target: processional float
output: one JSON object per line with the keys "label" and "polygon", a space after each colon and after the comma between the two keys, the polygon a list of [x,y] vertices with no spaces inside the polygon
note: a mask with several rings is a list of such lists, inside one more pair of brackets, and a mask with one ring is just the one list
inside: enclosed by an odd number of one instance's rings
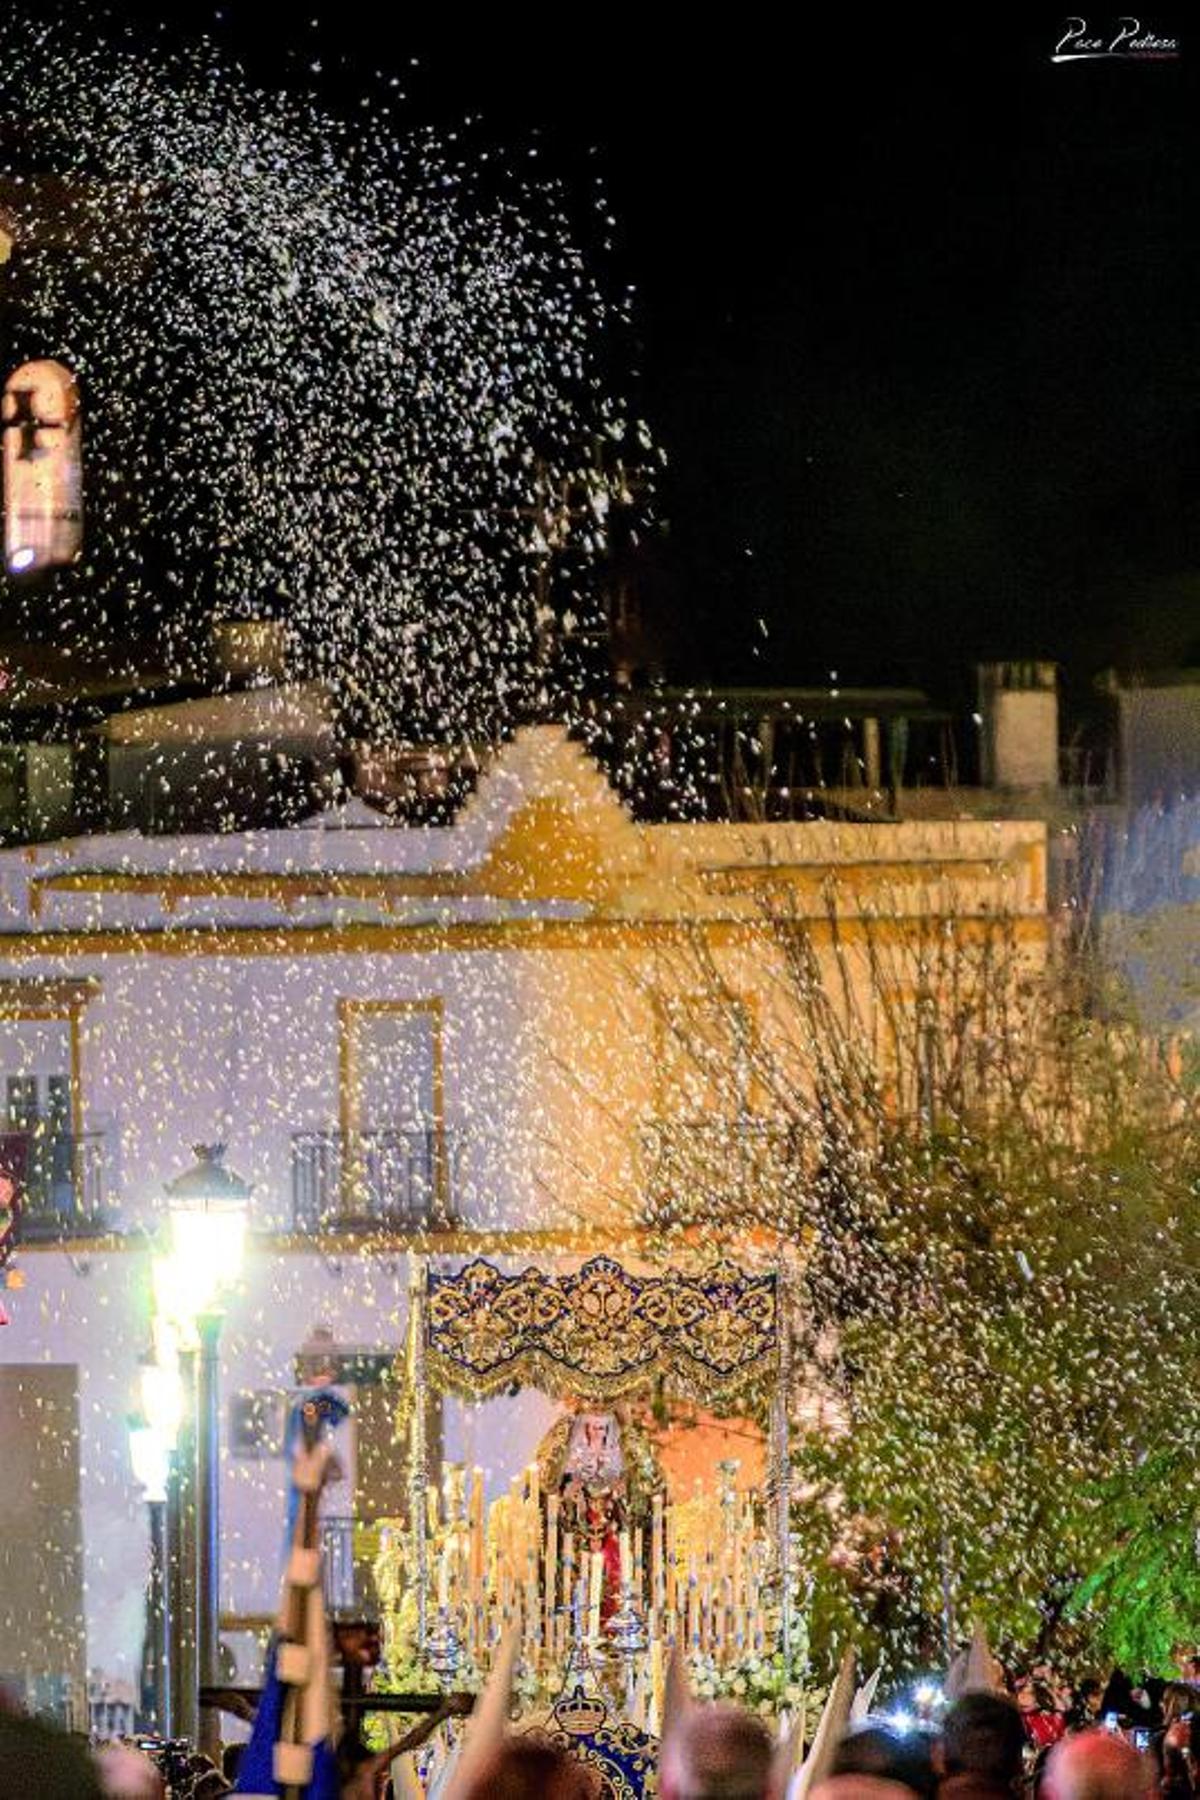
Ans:
{"label": "processional float", "polygon": [[[752,1273],[723,1260],[699,1272],[652,1271],[597,1254],[574,1268],[528,1267],[511,1273],[480,1257],[451,1272],[420,1258],[414,1265],[405,1376],[410,1458],[408,1522],[385,1533],[380,1562],[383,1588],[404,1597],[413,1653],[448,1689],[485,1674],[515,1621],[520,1621],[521,1666],[518,1690],[543,1728],[637,1758],[659,1727],[665,1666],[677,1650],[719,1682],[741,1664],[779,1654],[790,1667],[796,1640],[791,1542],[787,1399],[791,1379],[787,1257],[775,1252],[773,1269]],[[475,1401],[530,1386],[567,1405],[565,1414],[508,1492],[486,1504],[482,1470],[430,1466],[427,1420],[430,1397],[444,1393]],[[760,1491],[738,1489],[736,1463],[723,1462],[688,1494],[670,1492],[644,1424],[652,1406],[683,1401],[719,1417],[767,1417],[767,1478]]]}

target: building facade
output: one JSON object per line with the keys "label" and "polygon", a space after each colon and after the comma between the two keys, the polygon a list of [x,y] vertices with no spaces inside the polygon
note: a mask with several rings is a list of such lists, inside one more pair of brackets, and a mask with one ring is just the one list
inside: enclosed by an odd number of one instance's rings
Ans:
{"label": "building facade", "polygon": [[[0,1086],[8,1155],[25,1194],[19,1249],[0,1342],[0,1400],[10,1415],[0,1493],[11,1570],[0,1675],[46,1691],[93,1676],[128,1682],[141,1654],[147,1557],[146,1508],[130,1467],[127,1421],[149,1337],[150,1264],[168,1182],[217,1139],[253,1190],[250,1250],[222,1334],[222,1597],[227,1647],[243,1680],[254,1672],[250,1633],[274,1608],[285,1477],[278,1422],[303,1349],[316,1330],[360,1400],[342,1452],[346,1475],[328,1502],[335,1603],[361,1604],[361,1526],[402,1510],[403,1454],[391,1428],[395,1394],[378,1383],[403,1342],[412,1252],[462,1257],[478,1247],[516,1265],[543,1250],[628,1242],[656,1219],[703,1231],[706,1249],[736,1248],[763,1191],[804,1166],[806,1146],[778,1135],[742,1042],[773,1037],[780,1056],[795,1050],[762,930],[763,893],[778,895],[818,949],[854,971],[864,933],[905,938],[1004,919],[1023,967],[1043,959],[1048,937],[1044,824],[1014,821],[636,825],[587,754],[555,728],[524,731],[496,757],[454,823],[433,829],[391,825],[356,799],[297,828],[203,837],[96,836],[0,851]],[[482,1467],[497,1492],[527,1460],[553,1415],[535,1395],[443,1408],[444,1453]],[[37,1631],[50,1595],[55,1628]]]}

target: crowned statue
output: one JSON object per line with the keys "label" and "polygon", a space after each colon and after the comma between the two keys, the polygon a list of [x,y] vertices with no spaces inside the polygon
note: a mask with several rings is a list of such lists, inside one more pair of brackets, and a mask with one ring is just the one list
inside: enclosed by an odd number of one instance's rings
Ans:
{"label": "crowned statue", "polygon": [[623,1406],[608,1410],[589,1409],[581,1403],[568,1402],[568,1409],[545,1436],[537,1456],[542,1491],[559,1495],[561,1528],[574,1533],[582,1549],[602,1556],[605,1571],[600,1616],[606,1621],[620,1604],[621,1576],[620,1534],[648,1521],[653,1493],[664,1485],[650,1437]]}

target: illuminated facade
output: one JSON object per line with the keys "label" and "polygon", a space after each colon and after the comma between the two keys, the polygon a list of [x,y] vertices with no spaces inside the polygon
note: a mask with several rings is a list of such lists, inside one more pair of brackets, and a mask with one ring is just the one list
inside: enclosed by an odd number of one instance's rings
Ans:
{"label": "illuminated facade", "polygon": [[[59,1576],[64,1619],[85,1615],[88,1665],[117,1680],[133,1674],[141,1641],[145,1536],[125,1426],[149,1332],[149,1233],[163,1219],[165,1184],[192,1161],[192,1144],[228,1139],[230,1164],[254,1184],[251,1245],[223,1337],[223,1593],[227,1643],[247,1676],[255,1663],[249,1635],[274,1608],[284,1470],[272,1432],[301,1346],[316,1326],[326,1327],[359,1397],[343,1483],[327,1505],[342,1523],[345,1579],[353,1582],[355,1527],[396,1509],[404,1470],[380,1373],[403,1340],[412,1246],[450,1255],[479,1247],[517,1268],[543,1244],[625,1242],[666,1199],[707,1223],[713,1242],[736,1240],[740,1180],[771,1184],[804,1149],[772,1132],[769,1101],[739,1069],[738,1031],[784,1032],[758,918],[762,884],[785,882],[796,914],[828,946],[830,893],[836,893],[843,942],[852,943],[872,909],[903,935],[949,915],[978,923],[1006,908],[1023,957],[1038,962],[1046,947],[1045,828],[1039,823],[636,825],[594,764],[557,729],[528,730],[498,755],[453,825],[415,830],[388,824],[357,800],[300,828],[202,837],[99,836],[0,852],[0,1085],[9,1131],[30,1145],[28,1215],[8,1326],[0,1335],[0,1384],[56,1379],[55,1406],[78,1420],[78,1502]],[[553,1414],[530,1394],[518,1401],[446,1402],[445,1452],[484,1468],[493,1493],[527,1462]],[[674,951],[699,940],[739,1002],[713,1026],[707,996],[678,975],[661,991]],[[675,1026],[685,1014],[716,1036],[716,1072],[675,1054]],[[59,1438],[55,1496],[70,1485]]]}
{"label": "illuminated facade", "polygon": [[74,563],[82,551],[83,511],[80,399],[76,379],[64,365],[50,359],[27,362],[7,377],[2,401],[5,541],[5,561],[10,573],[24,575]]}

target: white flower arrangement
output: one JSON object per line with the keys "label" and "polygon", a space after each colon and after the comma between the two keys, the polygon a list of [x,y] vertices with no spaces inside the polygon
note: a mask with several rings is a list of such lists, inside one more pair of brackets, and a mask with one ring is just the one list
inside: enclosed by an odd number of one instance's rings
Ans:
{"label": "white flower arrangement", "polygon": [[814,1729],[826,1697],[826,1689],[809,1686],[807,1654],[786,1659],[781,1652],[758,1654],[751,1652],[735,1663],[720,1668],[709,1658],[699,1654],[689,1656],[689,1682],[693,1693],[700,1699],[729,1700],[765,1717],[775,1719],[803,1708],[806,1720],[806,1731]]}

